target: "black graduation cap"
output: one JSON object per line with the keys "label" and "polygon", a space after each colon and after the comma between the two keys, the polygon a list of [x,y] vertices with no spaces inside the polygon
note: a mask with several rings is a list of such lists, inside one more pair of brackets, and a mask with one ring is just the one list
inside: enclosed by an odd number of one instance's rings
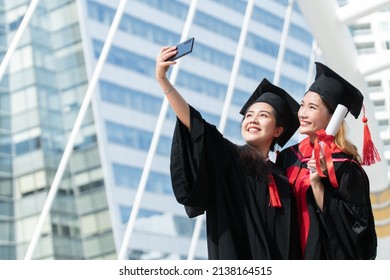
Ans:
{"label": "black graduation cap", "polygon": [[325,65],[319,62],[315,62],[316,66],[316,75],[315,80],[311,86],[310,86],[309,90],[317,93],[336,108],[338,104],[344,105],[357,120],[360,113],[363,103],[363,96],[361,92],[354,86],[338,74],[331,69]]}
{"label": "black graduation cap", "polygon": [[[364,98],[361,92],[354,86],[328,67],[320,62],[316,62],[316,75],[315,80],[308,90],[318,93],[321,96],[328,102],[333,105],[334,109],[340,104],[344,105],[355,118],[357,119],[363,106],[363,100]],[[368,121],[363,110],[363,116],[362,120],[364,124],[362,163],[364,165],[370,165],[381,160],[380,156],[372,140],[370,131],[367,122]]]}
{"label": "black graduation cap", "polygon": [[240,111],[240,114],[244,115],[249,107],[253,104],[258,102],[262,102],[266,103],[270,105],[274,108],[278,115],[281,120],[282,124],[284,128],[283,132],[276,141],[279,146],[283,147],[296,131],[300,125],[299,120],[297,114],[300,106],[296,100],[292,97],[284,90],[274,85],[266,79],[263,79],[256,89],[247,101]]}

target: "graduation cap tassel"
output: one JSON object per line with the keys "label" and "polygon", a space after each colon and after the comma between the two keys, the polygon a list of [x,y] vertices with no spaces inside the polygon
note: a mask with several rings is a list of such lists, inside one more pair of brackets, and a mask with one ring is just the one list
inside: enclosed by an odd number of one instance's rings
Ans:
{"label": "graduation cap tassel", "polygon": [[365,108],[363,104],[363,116],[362,120],[364,124],[363,148],[363,154],[362,165],[366,165],[368,166],[377,162],[381,160],[380,156],[372,140],[370,131],[367,122],[369,121],[368,120],[365,115]]}

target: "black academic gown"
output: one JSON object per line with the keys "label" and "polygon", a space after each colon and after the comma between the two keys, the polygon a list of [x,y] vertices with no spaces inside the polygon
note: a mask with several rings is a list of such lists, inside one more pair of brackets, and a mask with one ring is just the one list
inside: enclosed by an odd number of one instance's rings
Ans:
{"label": "black academic gown", "polygon": [[191,133],[178,119],[173,137],[171,157],[171,176],[174,193],[178,202],[184,205],[189,217],[194,217],[206,211],[207,237],[209,259],[287,259],[300,257],[298,231],[295,219],[295,206],[291,200],[291,190],[286,177],[277,174],[275,167],[271,162],[269,163],[278,189],[282,207],[274,208],[269,206],[269,197],[268,186],[266,182],[257,180],[252,176],[247,175],[239,163],[237,147],[222,136],[215,127],[203,120],[199,112],[190,107],[191,125]]}
{"label": "black academic gown", "polygon": [[307,162],[312,156],[313,147],[310,142],[308,137],[300,143],[285,149],[277,157],[276,164],[285,171],[297,199],[298,217],[302,247],[305,259],[375,259],[376,255],[377,241],[373,214],[370,199],[369,180],[361,165],[350,156],[337,149],[332,151],[332,155],[338,187],[334,187],[327,176],[321,179],[324,186],[324,199],[322,211],[318,208],[310,185],[309,172],[307,168]]}

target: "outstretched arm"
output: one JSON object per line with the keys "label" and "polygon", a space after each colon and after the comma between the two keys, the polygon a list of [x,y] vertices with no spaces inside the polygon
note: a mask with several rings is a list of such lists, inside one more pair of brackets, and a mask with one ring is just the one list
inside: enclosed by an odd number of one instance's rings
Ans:
{"label": "outstretched arm", "polygon": [[172,47],[163,47],[160,51],[156,59],[156,79],[160,86],[164,92],[172,108],[181,122],[190,130],[190,114],[189,105],[176,89],[175,89],[167,78],[166,74],[170,66],[176,64],[176,61],[168,61],[167,59],[177,53],[176,45]]}

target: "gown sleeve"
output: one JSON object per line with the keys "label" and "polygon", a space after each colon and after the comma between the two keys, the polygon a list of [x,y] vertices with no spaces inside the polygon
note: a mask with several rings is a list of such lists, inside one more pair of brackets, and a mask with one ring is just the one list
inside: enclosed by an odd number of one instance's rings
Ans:
{"label": "gown sleeve", "polygon": [[220,149],[224,146],[224,138],[218,131],[216,127],[203,120],[199,112],[190,106],[190,132],[178,119],[176,124],[172,141],[170,170],[173,189],[174,194],[178,202],[184,205],[188,216],[194,217],[203,213],[208,207],[213,195],[213,188],[215,185],[213,174],[215,174],[214,169],[218,167],[218,162],[223,161],[224,156]]}
{"label": "gown sleeve", "polygon": [[344,162],[337,170],[339,186],[338,190],[332,186],[328,179],[323,179],[323,183],[325,188],[323,212],[317,211],[320,217],[321,223],[326,234],[326,238],[323,237],[326,254],[333,259],[374,259],[376,255],[377,240],[373,215],[370,200],[369,181],[367,176],[361,166],[354,162]]}

